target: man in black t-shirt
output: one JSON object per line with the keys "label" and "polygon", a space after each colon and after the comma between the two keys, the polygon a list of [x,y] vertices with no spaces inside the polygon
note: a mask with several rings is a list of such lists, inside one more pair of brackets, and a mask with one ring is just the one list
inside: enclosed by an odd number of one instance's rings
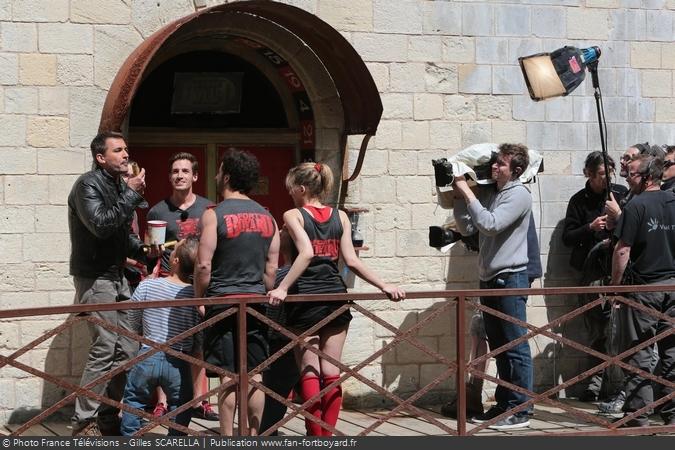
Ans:
{"label": "man in black t-shirt", "polygon": [[[625,207],[617,225],[615,236],[618,240],[614,253],[612,265],[612,284],[675,284],[675,193],[660,190],[660,181],[663,169],[663,160],[649,156],[642,156],[628,164],[628,182],[634,197]],[[622,312],[622,327],[626,338],[625,349],[631,348],[655,336],[657,331],[672,328],[673,324],[632,307],[623,307]],[[622,410],[629,414],[642,408],[653,401],[652,383],[632,371],[626,378],[626,401]],[[643,292],[626,294],[627,297],[644,306],[671,317],[675,317],[675,292]],[[658,341],[658,350],[664,370],[662,376],[670,382],[675,382],[675,335],[670,335]],[[653,368],[654,345],[647,345],[627,359],[629,364],[651,374]],[[675,399],[671,399],[661,408],[661,414],[667,426],[675,424]],[[648,414],[642,414],[626,422],[625,426],[649,426]],[[664,387],[663,392],[666,396],[673,392],[672,388]]]}

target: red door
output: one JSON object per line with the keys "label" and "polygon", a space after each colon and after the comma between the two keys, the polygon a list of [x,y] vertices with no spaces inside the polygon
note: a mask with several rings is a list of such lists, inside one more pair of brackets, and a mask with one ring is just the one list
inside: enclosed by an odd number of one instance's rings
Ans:
{"label": "red door", "polygon": [[[130,159],[136,161],[141,168],[145,168],[146,189],[144,195],[150,207],[170,196],[172,191],[169,181],[169,171],[168,162],[171,156],[179,152],[188,152],[196,156],[199,166],[199,174],[197,182],[193,186],[193,190],[196,194],[206,197],[207,193],[206,146],[132,146]],[[148,209],[137,209],[139,221],[140,237],[144,236],[146,217]]]}
{"label": "red door", "polygon": [[[288,172],[295,164],[295,155],[293,147],[273,147],[237,145],[236,147],[250,151],[258,160],[260,164],[260,179],[258,185],[250,196],[254,200],[270,211],[280,227],[284,225],[282,217],[284,212],[294,207],[292,200],[285,186],[285,179]],[[231,145],[218,145],[218,165],[222,160],[222,155]]]}

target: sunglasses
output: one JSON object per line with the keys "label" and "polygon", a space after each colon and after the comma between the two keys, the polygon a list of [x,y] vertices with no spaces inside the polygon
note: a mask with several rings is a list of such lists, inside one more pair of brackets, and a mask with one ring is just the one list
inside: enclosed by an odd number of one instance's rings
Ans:
{"label": "sunglasses", "polygon": [[663,165],[664,169],[666,169],[674,165],[675,165],[675,161],[667,160],[665,160]]}

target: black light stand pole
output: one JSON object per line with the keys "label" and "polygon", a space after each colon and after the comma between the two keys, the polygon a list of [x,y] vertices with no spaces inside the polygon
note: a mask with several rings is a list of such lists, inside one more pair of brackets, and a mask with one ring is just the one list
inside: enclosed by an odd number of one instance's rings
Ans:
{"label": "black light stand pole", "polygon": [[603,127],[603,118],[601,112],[601,94],[597,69],[598,67],[598,60],[596,60],[587,65],[588,69],[591,74],[597,113],[601,142],[601,146],[606,177],[607,199],[610,200],[611,185],[608,155],[605,138],[605,131]]}

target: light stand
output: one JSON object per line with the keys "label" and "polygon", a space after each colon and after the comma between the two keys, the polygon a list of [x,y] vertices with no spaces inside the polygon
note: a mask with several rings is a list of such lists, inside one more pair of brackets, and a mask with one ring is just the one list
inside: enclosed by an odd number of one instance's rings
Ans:
{"label": "light stand", "polygon": [[591,75],[592,81],[592,85],[594,89],[594,95],[598,120],[601,144],[601,148],[606,178],[606,191],[607,199],[610,200],[611,184],[609,167],[608,152],[606,142],[606,124],[604,116],[604,109],[602,103],[602,96],[599,83],[598,70],[598,59],[586,65]]}

